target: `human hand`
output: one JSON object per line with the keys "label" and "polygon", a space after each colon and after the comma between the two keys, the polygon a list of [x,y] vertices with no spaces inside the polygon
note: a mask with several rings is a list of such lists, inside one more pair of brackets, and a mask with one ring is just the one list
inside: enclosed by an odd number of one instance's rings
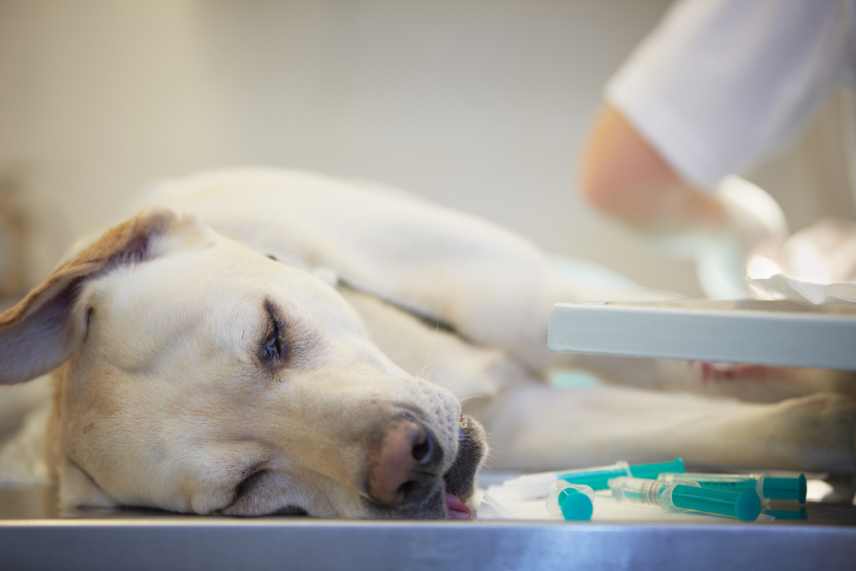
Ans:
{"label": "human hand", "polygon": [[746,262],[753,250],[765,244],[784,241],[788,234],[787,225],[784,214],[776,201],[759,187],[739,177],[729,175],[718,186],[714,197],[721,207],[723,214],[722,223],[716,231],[710,233],[694,253],[697,266],[697,273],[703,290],[709,298],[741,298],[749,295],[746,277]]}

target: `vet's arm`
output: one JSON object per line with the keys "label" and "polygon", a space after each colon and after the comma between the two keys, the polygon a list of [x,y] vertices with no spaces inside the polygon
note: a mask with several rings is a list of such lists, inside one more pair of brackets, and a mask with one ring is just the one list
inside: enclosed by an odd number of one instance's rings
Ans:
{"label": "vet's arm", "polygon": [[715,192],[708,193],[684,179],[617,107],[607,104],[599,113],[582,156],[580,190],[589,203],[602,212],[634,229],[663,251],[678,256],[694,259],[703,289],[711,297],[741,297],[746,295],[745,272],[746,256],[758,245],[769,240],[782,241],[788,233],[785,218],[777,203],[761,189],[738,177],[726,177],[714,186]]}
{"label": "vet's arm", "polygon": [[[677,237],[685,252],[699,259],[701,249],[685,246],[727,240],[751,247],[775,225],[776,209],[757,187],[733,183],[723,191],[723,177],[741,172],[793,134],[841,75],[848,53],[847,13],[842,3],[820,3],[810,0],[789,2],[785,11],[778,0],[758,0],[748,3],[737,0],[683,0],[674,3],[654,30],[641,42],[605,87],[606,106],[601,110],[583,152],[579,188],[589,202],[606,214],[654,237]],[[777,26],[763,25],[774,20]]]}
{"label": "vet's arm", "polygon": [[723,228],[726,218],[722,203],[683,180],[657,150],[634,126],[617,107],[607,103],[598,114],[581,157],[579,190],[588,203],[603,213],[646,234],[675,235],[707,229],[713,232]]}

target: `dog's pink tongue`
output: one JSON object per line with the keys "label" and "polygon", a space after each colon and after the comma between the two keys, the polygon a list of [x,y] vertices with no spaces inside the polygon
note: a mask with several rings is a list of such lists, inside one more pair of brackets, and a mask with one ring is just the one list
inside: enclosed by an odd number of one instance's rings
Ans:
{"label": "dog's pink tongue", "polygon": [[446,503],[448,515],[448,519],[472,519],[472,514],[469,508],[461,499],[456,496],[451,494],[446,494]]}

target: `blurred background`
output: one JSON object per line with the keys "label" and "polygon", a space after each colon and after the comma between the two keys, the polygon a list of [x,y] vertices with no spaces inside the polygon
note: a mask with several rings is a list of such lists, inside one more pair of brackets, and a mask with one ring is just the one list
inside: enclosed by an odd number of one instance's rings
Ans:
{"label": "blurred background", "polygon": [[[391,0],[247,2],[175,0],[153,2],[0,0],[0,274],[0,293],[16,290],[44,275],[75,237],[111,222],[131,195],[152,181],[198,170],[243,164],[291,167],[346,177],[370,178],[404,188],[437,202],[490,219],[527,236],[548,250],[601,262],[651,287],[696,294],[699,289],[691,266],[669,259],[587,208],[574,191],[577,172],[576,157],[602,95],[604,83],[668,8],[669,0],[465,1],[404,2]],[[795,230],[826,214],[853,215],[842,139],[844,94],[833,97],[795,141],[747,176],[778,198]]]}

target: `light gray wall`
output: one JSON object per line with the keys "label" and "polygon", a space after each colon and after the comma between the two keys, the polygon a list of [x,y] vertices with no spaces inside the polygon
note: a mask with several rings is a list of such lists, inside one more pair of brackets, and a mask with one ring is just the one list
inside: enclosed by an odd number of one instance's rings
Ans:
{"label": "light gray wall", "polygon": [[[668,261],[586,210],[574,193],[577,154],[607,78],[665,10],[668,0],[483,1],[261,2],[169,0],[146,2],[95,1],[59,2],[7,0],[0,4],[0,168],[17,169],[37,211],[38,239],[33,248],[34,274],[46,271],[72,236],[109,221],[119,202],[150,180],[200,169],[246,163],[288,166],[381,180],[510,226],[551,250],[601,261],[655,287],[696,291],[690,267]],[[786,187],[815,183],[810,168],[791,158],[792,172],[774,165],[765,176]],[[798,192],[773,189],[785,196],[803,196]],[[809,207],[796,201],[801,214]]]}

